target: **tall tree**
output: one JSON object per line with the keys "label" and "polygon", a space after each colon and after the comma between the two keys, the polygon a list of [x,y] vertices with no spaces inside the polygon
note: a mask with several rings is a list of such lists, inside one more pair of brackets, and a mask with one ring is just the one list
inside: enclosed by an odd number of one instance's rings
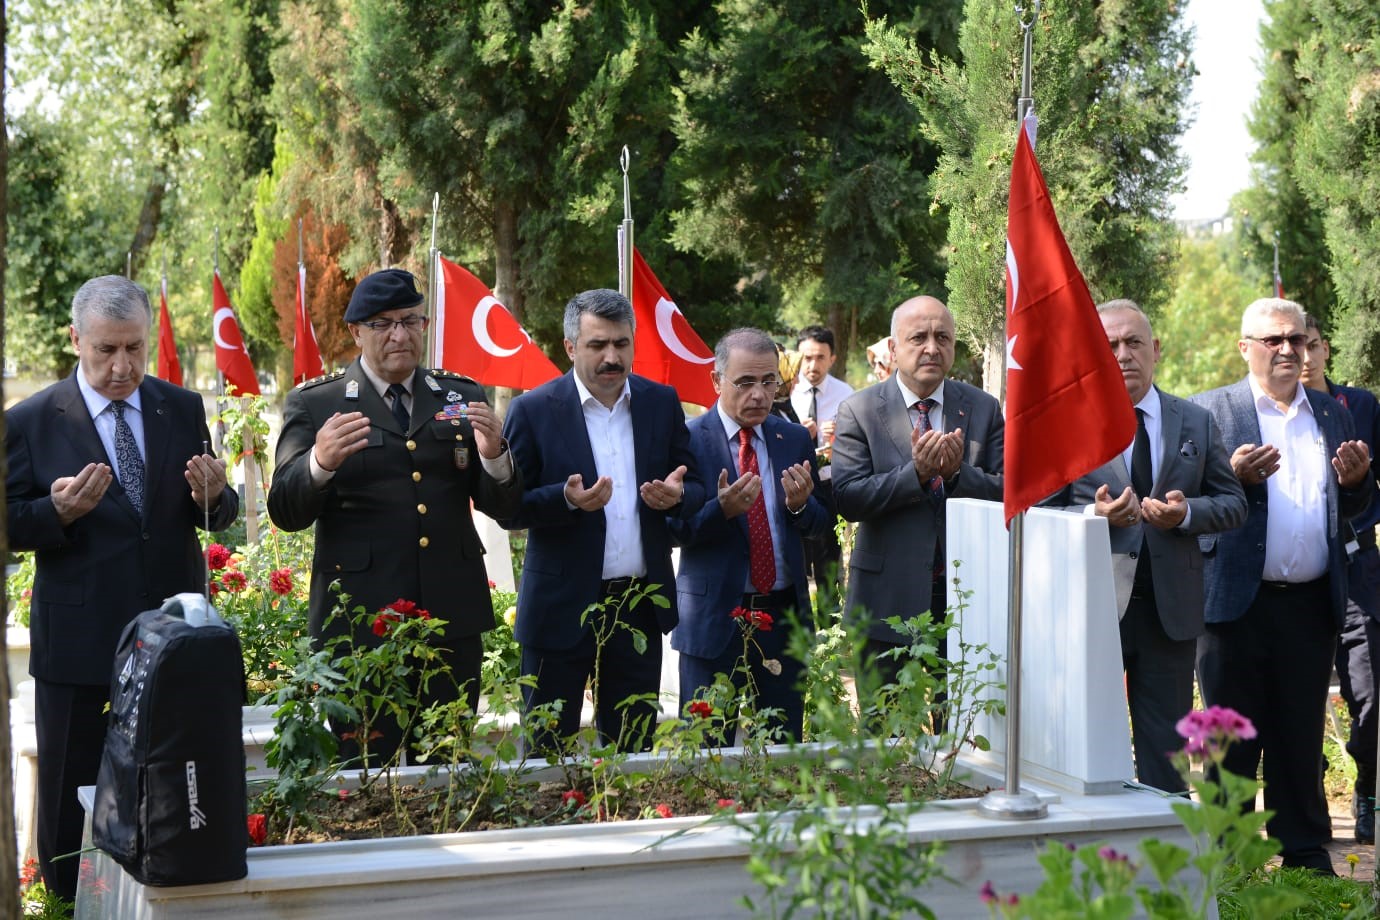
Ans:
{"label": "tall tree", "polygon": [[[854,0],[719,0],[712,20],[689,35],[683,45],[675,127],[680,144],[673,158],[674,173],[685,188],[685,205],[675,212],[673,241],[683,249],[736,260],[785,287],[798,315],[827,318],[847,356],[855,333],[869,341],[886,327],[890,310],[907,292],[935,289],[941,274],[942,215],[932,213],[925,186],[936,152],[920,135],[913,112],[885,75],[872,69],[861,49],[864,19]],[[897,34],[954,56],[959,0],[932,4],[870,3],[868,10],[905,16]]]}
{"label": "tall tree", "polygon": [[1280,269],[1286,295],[1301,302],[1328,329],[1335,300],[1321,210],[1310,202],[1298,184],[1294,163],[1296,134],[1308,118],[1310,105],[1297,69],[1300,49],[1311,40],[1316,26],[1308,0],[1266,0],[1261,28],[1262,77],[1249,121],[1249,131],[1258,145],[1252,156],[1253,168],[1250,186],[1237,195],[1231,204],[1236,220],[1235,233],[1249,252],[1263,282],[1256,293],[1265,297],[1271,290],[1275,237],[1278,233]]}
{"label": "tall tree", "polygon": [[1297,131],[1293,173],[1310,202],[1321,212],[1336,300],[1332,326],[1339,378],[1371,387],[1380,382],[1380,242],[1380,8],[1365,0],[1313,0],[1309,6],[1316,30],[1301,46],[1296,69],[1307,99],[1307,116]]}
{"label": "tall tree", "polygon": [[[1064,234],[1096,300],[1130,296],[1154,312],[1169,300],[1178,233],[1169,217],[1169,197],[1181,188],[1184,162],[1176,144],[1186,125],[1185,106],[1193,70],[1189,61],[1190,35],[1182,21],[1183,4],[1177,0],[1144,0],[1134,3],[1044,3],[1034,24],[1033,94],[1040,120],[1038,155]],[[902,89],[921,115],[924,133],[944,151],[932,178],[935,201],[949,209],[949,297],[961,332],[983,356],[985,386],[1000,391],[1004,353],[1004,246],[1009,165],[1015,142],[1015,107],[1021,63],[1021,32],[1010,0],[966,0],[959,44],[963,63],[924,50],[896,27],[875,19],[868,24],[868,54]]]}

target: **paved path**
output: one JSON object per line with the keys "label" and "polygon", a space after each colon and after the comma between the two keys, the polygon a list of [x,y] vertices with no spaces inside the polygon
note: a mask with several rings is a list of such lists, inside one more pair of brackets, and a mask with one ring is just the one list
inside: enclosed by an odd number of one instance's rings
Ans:
{"label": "paved path", "polygon": [[[1354,823],[1348,805],[1334,803],[1332,807],[1332,820],[1334,839],[1327,847],[1332,857],[1334,869],[1340,876],[1370,881],[1375,877],[1375,846],[1357,844],[1354,839]],[[1359,860],[1353,871],[1347,860],[1349,854],[1355,854]]]}

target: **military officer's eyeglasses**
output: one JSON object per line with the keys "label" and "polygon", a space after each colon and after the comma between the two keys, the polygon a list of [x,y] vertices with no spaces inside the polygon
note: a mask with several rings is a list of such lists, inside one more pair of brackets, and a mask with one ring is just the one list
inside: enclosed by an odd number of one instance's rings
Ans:
{"label": "military officer's eyeglasses", "polygon": [[737,390],[742,393],[750,393],[754,387],[759,387],[769,394],[775,393],[780,385],[780,381],[773,377],[768,377],[759,381],[751,378],[735,381],[730,381],[731,385]]}
{"label": "military officer's eyeglasses", "polygon": [[429,323],[428,317],[422,315],[412,314],[398,320],[381,319],[364,321],[359,324],[379,333],[386,335],[391,333],[394,328],[400,326],[409,331],[415,331],[425,329]]}
{"label": "military officer's eyeglasses", "polygon": [[1278,335],[1271,335],[1260,337],[1247,335],[1243,337],[1249,340],[1258,342],[1275,351],[1279,350],[1286,341],[1294,351],[1302,351],[1308,343],[1308,337],[1302,333],[1288,336]]}

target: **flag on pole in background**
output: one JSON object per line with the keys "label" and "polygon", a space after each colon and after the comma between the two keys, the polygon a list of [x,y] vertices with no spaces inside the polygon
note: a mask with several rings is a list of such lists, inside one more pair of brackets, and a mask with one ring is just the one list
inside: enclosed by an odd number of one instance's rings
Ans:
{"label": "flag on pole in background", "polygon": [[470,272],[438,255],[437,288],[435,294],[437,314],[434,336],[434,366],[463,372],[483,385],[531,389],[560,375],[560,371],[533,341],[526,331],[486,285]]}
{"label": "flag on pole in background", "polygon": [[1282,283],[1282,277],[1279,269],[1277,257],[1274,267],[1274,275],[1273,279],[1274,285],[1274,292],[1276,297],[1282,299],[1286,297]]}
{"label": "flag on pole in background", "polygon": [[668,384],[675,388],[681,401],[709,407],[717,400],[710,374],[714,360],[712,352],[695,332],[638,251],[634,249],[632,299],[636,320],[633,372],[657,382]]}
{"label": "flag on pole in background", "polygon": [[167,277],[162,276],[160,288],[160,303],[158,337],[158,355],[156,376],[177,386],[183,386],[183,374],[176,348],[167,302]]}
{"label": "flag on pole in background", "polygon": [[1012,169],[1007,236],[1007,395],[1004,458],[1004,511],[1008,525],[1013,516],[1118,455],[1134,440],[1137,424],[1125,385],[1085,282],[1072,257],[1061,231],[1025,126],[1020,131]]}
{"label": "flag on pole in background", "polygon": [[324,366],[312,324],[308,315],[305,302],[306,266],[299,261],[296,295],[294,338],[294,366],[293,383],[299,384],[306,380],[315,378],[324,374]]}
{"label": "flag on pole in background", "polygon": [[218,272],[214,271],[213,279],[213,337],[215,345],[217,369],[223,374],[228,389],[234,387],[236,395],[260,395],[260,390],[252,363],[244,343],[235,314]]}

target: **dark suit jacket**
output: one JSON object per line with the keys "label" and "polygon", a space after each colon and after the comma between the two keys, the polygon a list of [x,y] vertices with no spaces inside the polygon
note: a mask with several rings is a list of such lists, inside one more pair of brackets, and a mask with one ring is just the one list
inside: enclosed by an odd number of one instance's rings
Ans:
{"label": "dark suit jacket", "polygon": [[[1205,559],[1206,623],[1232,622],[1245,614],[1258,592],[1264,566],[1268,502],[1267,483],[1253,483],[1244,486],[1249,513],[1244,525],[1233,530],[1198,537]],[[1347,571],[1344,545],[1338,534],[1344,519],[1363,513],[1369,506],[1377,485],[1369,476],[1358,489],[1341,489],[1329,463],[1342,441],[1355,438],[1352,418],[1334,399],[1320,392],[1304,388],[1320,431],[1324,436],[1328,466],[1327,485],[1328,514],[1327,529],[1332,612],[1338,625],[1344,620],[1346,607]],[[1229,456],[1239,445],[1263,443],[1248,379],[1235,384],[1196,395],[1191,400],[1211,411],[1221,430],[1224,448]]]}
{"label": "dark suit jacket", "polygon": [[[60,525],[50,495],[53,480],[77,474],[88,462],[111,464],[83,400],[74,373],[22,402],[6,413],[8,531],[11,549],[36,551],[36,570],[31,609],[31,675],[50,682],[109,686],[115,649],[122,630],[138,613],[157,607],[172,594],[205,589],[204,560],[195,530],[206,521],[184,477],[187,459],[204,452],[210,439],[200,395],[146,375],[140,385],[145,455],[145,489],[142,518],[135,510],[116,478],[92,511],[64,528]],[[236,492],[227,487],[210,519],[211,530],[225,529],[235,518],[239,508]]]}
{"label": "dark suit jacket", "polygon": [[[863,608],[872,617],[870,636],[897,643],[903,638],[880,620],[896,615],[904,620],[929,610],[933,587],[933,559],[945,526],[945,505],[924,489],[911,460],[911,421],[896,380],[890,378],[850,395],[841,405],[836,421],[832,477],[835,502],[840,515],[859,524],[850,560],[846,608],[851,613]],[[945,496],[1001,501],[1003,480],[1004,422],[998,402],[980,389],[948,379],[943,383],[944,430],[963,429],[965,442],[961,467],[952,488],[946,487]]]}
{"label": "dark suit jacket", "polygon": [[[1150,553],[1154,596],[1162,625],[1170,639],[1189,640],[1204,633],[1203,559],[1196,535],[1227,531],[1245,522],[1247,511],[1245,494],[1230,465],[1217,424],[1206,409],[1160,391],[1162,418],[1160,434],[1162,451],[1158,476],[1152,486],[1152,496],[1162,500],[1170,490],[1183,491],[1190,509],[1187,528],[1167,531],[1141,523],[1128,527],[1108,526],[1117,582],[1118,611],[1124,613],[1142,542]],[[1105,484],[1114,498],[1132,483],[1123,457],[1119,456],[1071,484],[1054,504],[1085,506],[1094,503],[1098,488]]]}
{"label": "dark suit jacket", "polygon": [[[748,577],[749,557],[746,513],[727,520],[717,499],[718,472],[726,469],[730,483],[738,477],[735,454],[731,452],[717,407],[687,423],[696,465],[713,493],[692,518],[670,521],[672,538],[683,548],[676,580],[680,622],[671,634],[672,648],[702,658],[717,658],[740,633],[729,613],[741,603]],[[780,480],[784,469],[799,462],[814,465],[815,448],[806,428],[772,415],[762,423],[771,469],[763,474],[773,476],[778,519],[786,522],[780,548],[787,571],[785,581],[796,592],[795,611],[804,623],[809,621],[811,610],[801,537],[822,535],[831,526],[832,516],[813,494],[798,515],[788,513]]]}
{"label": "dark suit jacket", "polygon": [[[606,526],[604,511],[592,513],[568,507],[563,493],[568,476],[579,472],[589,486],[598,476],[572,371],[517,398],[511,405],[504,429],[525,487],[518,512],[499,523],[509,529],[529,529],[519,595],[516,637],[523,645],[556,651],[576,646],[582,635],[581,613],[600,599]],[[637,484],[663,479],[681,465],[687,466],[682,502],[668,511],[655,511],[638,499],[639,523],[648,580],[669,604],[656,612],[662,631],[669,631],[677,622],[668,518],[692,516],[704,503],[705,487],[697,471],[680,403],[673,388],[633,375],[629,379]]]}
{"label": "dark suit jacket", "polygon": [[[1350,558],[1348,598],[1374,619],[1380,619],[1380,554],[1364,550],[1375,546],[1375,525],[1380,522],[1380,500],[1373,501],[1368,510],[1349,522],[1363,551]],[[1339,385],[1328,381],[1329,392],[1352,416],[1358,438],[1366,442],[1370,450],[1372,475],[1376,482],[1380,484],[1380,455],[1376,454],[1380,446],[1380,408],[1374,395],[1366,389]]]}
{"label": "dark suit jacket", "polygon": [[[337,599],[329,584],[338,578],[352,610],[360,604],[370,613],[399,598],[410,600],[446,622],[445,637],[471,637],[494,626],[483,545],[473,524],[469,503],[496,519],[514,512],[520,491],[519,477],[504,486],[484,472],[468,420],[435,418],[455,395],[467,402],[487,401],[482,387],[473,380],[441,370],[415,370],[412,389],[413,405],[409,431],[403,432],[357,360],[343,372],[300,385],[288,395],[267,508],[275,525],[292,532],[316,525],[309,618],[312,635],[318,636]],[[322,489],[312,486],[308,458],[319,428],[334,413],[363,412],[370,420],[369,446],[348,458]]]}

